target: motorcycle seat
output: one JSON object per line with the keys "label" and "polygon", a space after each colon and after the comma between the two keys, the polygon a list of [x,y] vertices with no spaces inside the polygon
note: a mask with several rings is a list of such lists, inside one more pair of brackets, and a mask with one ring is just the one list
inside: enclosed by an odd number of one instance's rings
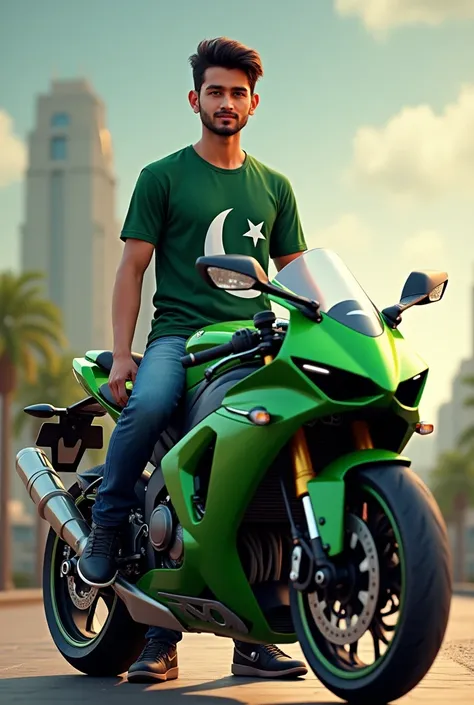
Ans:
{"label": "motorcycle seat", "polygon": [[[113,355],[112,351],[103,351],[97,356],[96,360],[96,364],[103,370],[110,373],[113,363]],[[143,359],[143,354],[132,352],[132,358],[138,367]]]}

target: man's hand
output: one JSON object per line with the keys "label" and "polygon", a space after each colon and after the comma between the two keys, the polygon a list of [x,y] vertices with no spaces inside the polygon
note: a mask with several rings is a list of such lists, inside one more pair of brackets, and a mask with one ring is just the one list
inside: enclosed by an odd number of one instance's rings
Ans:
{"label": "man's hand", "polygon": [[115,357],[114,359],[110,374],[108,384],[114,398],[117,404],[124,407],[128,401],[128,397],[125,385],[127,381],[135,382],[135,380],[138,368],[131,356]]}

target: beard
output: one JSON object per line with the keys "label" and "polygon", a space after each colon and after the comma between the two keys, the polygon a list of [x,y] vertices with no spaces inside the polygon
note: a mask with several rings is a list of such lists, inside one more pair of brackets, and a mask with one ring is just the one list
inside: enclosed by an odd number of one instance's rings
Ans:
{"label": "beard", "polygon": [[201,108],[200,111],[200,117],[203,124],[208,130],[217,135],[224,136],[231,136],[241,131],[246,125],[249,118],[249,114],[239,120],[238,116],[235,113],[229,114],[229,119],[232,123],[228,125],[219,125],[218,120],[225,116],[217,114],[212,117]]}

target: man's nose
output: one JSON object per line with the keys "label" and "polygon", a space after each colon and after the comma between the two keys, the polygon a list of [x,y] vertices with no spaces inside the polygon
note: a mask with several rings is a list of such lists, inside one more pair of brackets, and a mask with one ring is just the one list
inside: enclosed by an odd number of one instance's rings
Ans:
{"label": "man's nose", "polygon": [[233,103],[232,98],[230,95],[224,94],[222,95],[221,104],[221,108],[229,110],[233,108]]}

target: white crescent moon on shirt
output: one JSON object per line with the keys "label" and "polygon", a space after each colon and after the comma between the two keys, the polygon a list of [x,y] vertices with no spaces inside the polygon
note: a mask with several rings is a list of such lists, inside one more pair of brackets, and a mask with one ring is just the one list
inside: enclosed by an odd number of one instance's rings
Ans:
{"label": "white crescent moon on shirt", "polygon": [[[232,210],[232,208],[218,214],[211,223],[207,232],[204,247],[204,252],[205,256],[222,255],[226,254],[223,242],[223,230],[225,221],[228,215]],[[225,290],[227,293],[240,298],[255,298],[261,295],[261,293],[253,290],[235,291]]]}

